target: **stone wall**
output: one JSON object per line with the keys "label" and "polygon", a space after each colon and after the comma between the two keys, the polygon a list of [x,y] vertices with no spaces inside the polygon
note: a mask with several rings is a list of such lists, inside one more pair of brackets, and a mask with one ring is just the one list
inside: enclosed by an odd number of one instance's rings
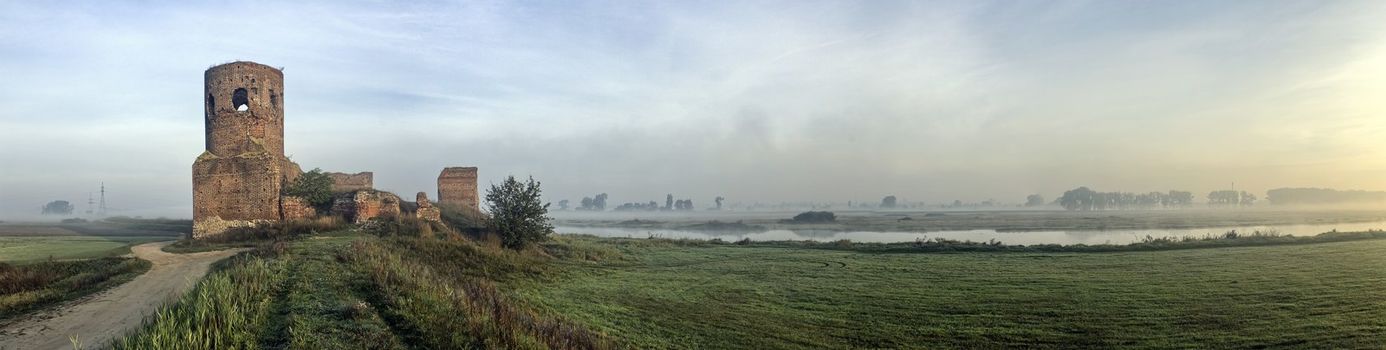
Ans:
{"label": "stone wall", "polygon": [[350,222],[360,224],[378,217],[394,217],[400,215],[400,197],[388,192],[372,190],[363,190],[354,192],[341,194],[334,199],[332,210],[335,215],[340,215]]}
{"label": "stone wall", "polygon": [[443,170],[438,178],[438,204],[464,210],[479,211],[477,184],[477,167],[448,167]]}
{"label": "stone wall", "polygon": [[354,174],[335,172],[329,172],[324,174],[333,180],[332,192],[346,192],[373,189],[373,172],[362,172]]}

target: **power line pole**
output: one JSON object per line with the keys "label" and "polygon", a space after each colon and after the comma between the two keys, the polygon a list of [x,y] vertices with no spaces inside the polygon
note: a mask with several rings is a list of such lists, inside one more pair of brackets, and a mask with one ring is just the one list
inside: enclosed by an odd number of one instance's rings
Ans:
{"label": "power line pole", "polygon": [[102,181],[100,191],[100,204],[98,216],[105,217],[107,211],[105,193],[106,195],[106,191],[104,185]]}

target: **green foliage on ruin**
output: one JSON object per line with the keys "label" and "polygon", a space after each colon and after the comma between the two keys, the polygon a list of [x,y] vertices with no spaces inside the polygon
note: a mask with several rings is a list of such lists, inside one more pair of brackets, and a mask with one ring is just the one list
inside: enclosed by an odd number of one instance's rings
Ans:
{"label": "green foliage on ruin", "polygon": [[546,240],[554,230],[547,215],[548,204],[542,202],[540,184],[531,177],[526,182],[521,182],[509,175],[500,185],[492,184],[485,198],[492,217],[489,221],[490,229],[501,238],[502,243],[506,248],[519,249],[531,244]]}
{"label": "green foliage on ruin", "polygon": [[297,179],[284,189],[284,195],[300,197],[305,199],[314,207],[324,211],[331,206],[333,198],[333,194],[332,190],[333,180],[320,169],[316,168],[300,175]]}

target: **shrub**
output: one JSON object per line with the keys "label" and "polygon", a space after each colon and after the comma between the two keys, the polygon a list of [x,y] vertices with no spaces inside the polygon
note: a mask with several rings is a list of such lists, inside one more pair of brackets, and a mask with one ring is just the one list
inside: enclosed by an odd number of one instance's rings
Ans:
{"label": "shrub", "polygon": [[303,198],[321,212],[327,211],[331,206],[333,199],[333,194],[332,190],[333,180],[320,169],[316,169],[303,173],[291,184],[284,189],[284,194]]}
{"label": "shrub", "polygon": [[820,223],[835,222],[836,218],[834,212],[822,211],[809,211],[798,214],[789,220],[784,220],[781,222],[790,223]]}
{"label": "shrub", "polygon": [[548,204],[542,202],[540,184],[531,177],[525,182],[521,182],[509,175],[500,185],[492,185],[486,196],[491,217],[489,228],[500,236],[503,245],[508,248],[517,249],[546,240],[553,231],[553,226],[549,223],[550,219],[547,215]]}

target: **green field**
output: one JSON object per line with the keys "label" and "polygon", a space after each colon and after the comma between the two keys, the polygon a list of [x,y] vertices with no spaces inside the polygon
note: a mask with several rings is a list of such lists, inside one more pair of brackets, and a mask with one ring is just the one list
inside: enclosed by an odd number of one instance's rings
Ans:
{"label": "green field", "polygon": [[[126,342],[122,348],[158,347],[158,339],[197,339],[201,343],[231,346],[320,348],[359,345],[383,348],[599,347],[670,348],[940,348],[1040,347],[1059,348],[1246,348],[1250,347],[1381,348],[1386,340],[1386,240],[1116,253],[888,253],[648,239],[609,239],[564,236],[540,249],[517,253],[469,242],[353,235],[299,239],[231,262]],[[210,322],[229,325],[215,332],[191,326]]]}
{"label": "green field", "polygon": [[143,243],[176,239],[168,236],[97,236],[66,235],[62,236],[0,236],[0,262],[15,263],[24,263],[50,259],[62,260],[67,259],[82,259],[123,255],[129,252],[129,246]]}
{"label": "green field", "polygon": [[1224,248],[1153,252],[1036,254],[1030,253],[878,254],[815,250],[727,246],[627,245],[620,249],[627,259],[601,262],[557,262],[564,272],[557,280],[527,283],[519,291],[531,302],[643,348],[674,347],[716,348],[877,347],[1184,347],[1207,348],[1283,346],[1326,348],[1386,347],[1386,240],[1275,247]]}

